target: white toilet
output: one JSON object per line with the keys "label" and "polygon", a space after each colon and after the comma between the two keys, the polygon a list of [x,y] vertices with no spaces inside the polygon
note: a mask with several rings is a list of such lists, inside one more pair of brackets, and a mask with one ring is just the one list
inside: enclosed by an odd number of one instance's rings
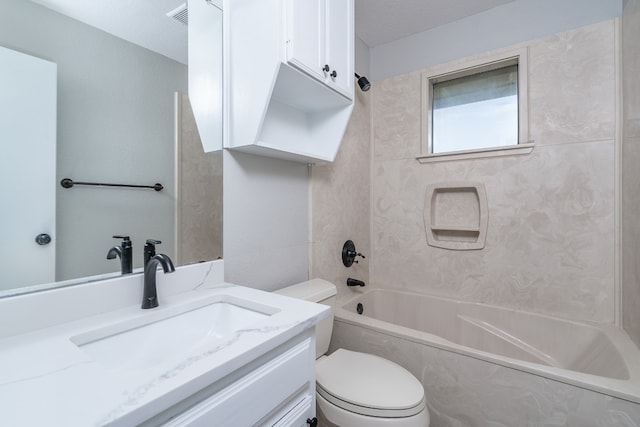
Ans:
{"label": "white toilet", "polygon": [[[422,384],[408,371],[395,363],[374,355],[339,349],[328,356],[323,355],[328,351],[333,325],[333,312],[330,317],[320,322],[316,328],[316,386],[317,416],[320,426],[357,427],[426,427],[430,424]],[[322,279],[316,279],[281,289],[275,292],[287,296],[328,305],[334,308],[336,300],[336,286]]]}

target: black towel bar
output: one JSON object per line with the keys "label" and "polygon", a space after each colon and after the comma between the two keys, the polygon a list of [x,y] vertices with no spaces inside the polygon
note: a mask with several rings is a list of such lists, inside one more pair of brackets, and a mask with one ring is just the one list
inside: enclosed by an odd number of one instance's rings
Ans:
{"label": "black towel bar", "polygon": [[164,187],[159,183],[157,183],[154,185],[144,185],[122,184],[102,183],[84,182],[74,181],[69,178],[63,178],[60,183],[63,188],[71,188],[75,185],[101,186],[104,187],[114,187],[137,188],[146,188],[153,189],[158,192],[163,190]]}

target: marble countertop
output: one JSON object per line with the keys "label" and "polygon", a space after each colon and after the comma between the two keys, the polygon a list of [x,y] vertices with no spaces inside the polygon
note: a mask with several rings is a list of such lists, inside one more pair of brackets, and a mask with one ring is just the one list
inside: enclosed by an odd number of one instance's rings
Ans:
{"label": "marble countertop", "polygon": [[[328,307],[253,289],[222,283],[163,297],[160,307],[150,310],[141,310],[139,303],[17,335],[0,339],[0,408],[0,424],[9,426],[126,426],[135,425],[167,409],[198,391],[222,378],[311,327],[330,313]],[[95,361],[71,341],[74,336],[113,324],[175,309],[216,295],[226,295],[277,308],[277,313],[268,316],[226,338],[212,348],[197,347],[178,359],[164,361],[149,367],[125,373],[115,371]]]}

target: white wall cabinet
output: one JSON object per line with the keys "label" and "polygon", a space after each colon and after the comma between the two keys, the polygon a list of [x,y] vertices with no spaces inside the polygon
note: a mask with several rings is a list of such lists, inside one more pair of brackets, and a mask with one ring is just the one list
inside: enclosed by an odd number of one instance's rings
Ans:
{"label": "white wall cabinet", "polygon": [[[353,55],[354,49],[353,0],[224,0],[224,21],[225,111],[225,147],[256,154],[303,162],[334,161],[353,108]],[[329,65],[329,72],[323,71],[324,65]]]}
{"label": "white wall cabinet", "polygon": [[352,0],[287,0],[287,36],[285,41],[287,60],[290,64],[321,81],[348,98],[353,98],[354,77],[352,51],[354,32]]}

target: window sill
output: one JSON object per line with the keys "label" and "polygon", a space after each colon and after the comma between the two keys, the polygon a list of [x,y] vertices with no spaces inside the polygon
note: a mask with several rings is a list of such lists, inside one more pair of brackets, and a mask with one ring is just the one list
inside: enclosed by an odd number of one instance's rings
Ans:
{"label": "window sill", "polygon": [[533,150],[534,146],[533,142],[509,146],[497,147],[489,148],[442,153],[423,155],[416,158],[420,164],[428,163],[449,161],[458,160],[464,160],[482,158],[506,156],[530,154]]}

